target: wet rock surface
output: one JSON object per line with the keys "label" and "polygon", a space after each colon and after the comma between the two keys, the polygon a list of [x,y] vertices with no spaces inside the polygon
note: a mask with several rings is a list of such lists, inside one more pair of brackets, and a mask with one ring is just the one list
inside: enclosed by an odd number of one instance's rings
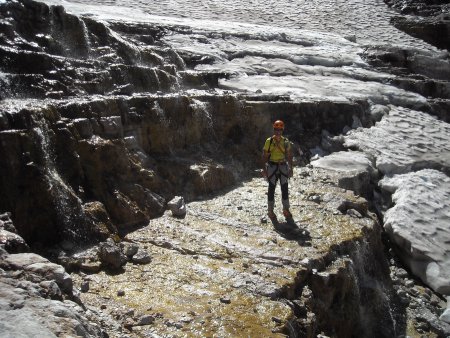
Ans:
{"label": "wet rock surface", "polygon": [[[341,336],[355,331],[365,335],[371,330],[378,331],[376,327],[367,328],[353,326],[362,320],[358,309],[365,308],[363,299],[369,295],[367,290],[359,289],[357,280],[365,277],[390,289],[389,280],[384,278],[388,266],[383,264],[383,250],[379,235],[380,228],[374,216],[365,213],[365,217],[355,218],[338,210],[341,205],[350,205],[363,212],[366,201],[358,198],[352,193],[321,182],[322,178],[305,169],[302,173],[308,172],[308,177],[297,173],[291,183],[292,200],[295,225],[282,222],[275,227],[270,223],[260,221],[266,210],[266,183],[258,177],[224,195],[202,201],[187,203],[187,216],[182,219],[174,217],[168,211],[161,217],[151,221],[148,226],[127,235],[125,239],[146,248],[152,257],[152,262],[147,265],[126,265],[122,274],[112,277],[102,273],[95,275],[96,284],[81,296],[84,303],[93,306],[106,305],[105,312],[111,313],[119,309],[135,309],[129,334],[133,336],[144,336],[152,332],[165,335],[207,336],[219,333],[224,336],[283,336],[291,330],[302,332],[316,332],[316,327]],[[137,325],[137,318],[143,314],[154,318],[150,326]],[[312,195],[321,195],[326,202],[321,202],[318,214],[317,203],[307,199]],[[352,258],[368,261],[368,269],[353,265]],[[386,318],[387,331],[380,333],[383,337],[393,330],[393,323]],[[381,309],[388,311],[388,304],[379,299]],[[366,307],[368,318],[379,315]],[[82,275],[73,275],[80,285],[84,279]],[[123,296],[117,296],[119,290],[125,291]],[[110,282],[114,287],[105,287]],[[342,321],[344,314],[348,320]]]}

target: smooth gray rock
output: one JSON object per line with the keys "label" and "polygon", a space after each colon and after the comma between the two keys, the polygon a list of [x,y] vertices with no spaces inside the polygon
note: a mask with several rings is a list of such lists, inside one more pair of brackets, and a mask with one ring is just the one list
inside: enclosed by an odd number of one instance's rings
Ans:
{"label": "smooth gray rock", "polygon": [[66,273],[65,269],[60,265],[49,262],[45,263],[35,263],[27,266],[27,270],[33,272],[42,276],[47,279],[54,280],[61,288],[63,290],[68,293],[71,293],[73,288],[73,283],[70,275]]}
{"label": "smooth gray rock", "polygon": [[138,264],[146,264],[150,263],[152,259],[149,253],[148,252],[141,249],[139,249],[139,250],[132,258],[132,262]]}
{"label": "smooth gray rock", "polygon": [[78,305],[70,301],[63,301],[44,298],[49,296],[36,291],[37,288],[42,289],[52,285],[50,284],[41,283],[40,286],[32,282],[24,280],[17,280],[9,278],[2,278],[0,281],[0,337],[15,338],[43,337],[47,338],[58,337],[74,337],[78,336],[87,337],[104,337],[101,329],[96,325],[91,323],[85,318],[83,309]]}
{"label": "smooth gray rock", "polygon": [[24,270],[32,272],[40,276],[45,280],[54,280],[59,286],[63,290],[69,293],[71,293],[73,286],[72,278],[66,272],[64,268],[60,265],[52,263],[43,257],[33,253],[21,253],[19,254],[11,254],[4,259],[4,263],[15,270]]}
{"label": "smooth gray rock", "polygon": [[168,202],[168,206],[171,211],[173,216],[180,217],[184,217],[186,214],[186,206],[184,200],[184,198],[180,196],[175,196],[172,200]]}

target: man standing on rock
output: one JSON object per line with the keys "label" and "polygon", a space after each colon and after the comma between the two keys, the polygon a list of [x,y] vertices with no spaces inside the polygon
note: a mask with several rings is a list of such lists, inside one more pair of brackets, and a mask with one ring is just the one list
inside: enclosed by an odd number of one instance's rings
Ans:
{"label": "man standing on rock", "polygon": [[269,184],[268,189],[268,216],[272,222],[276,222],[277,220],[274,210],[275,202],[274,197],[276,185],[279,178],[280,182],[282,196],[283,214],[287,220],[292,219],[292,216],[290,212],[288,185],[288,178],[293,176],[293,159],[291,145],[288,139],[282,136],[284,129],[284,121],[278,120],[273,123],[274,135],[266,139],[263,149],[262,161],[263,167],[263,175],[267,180]]}

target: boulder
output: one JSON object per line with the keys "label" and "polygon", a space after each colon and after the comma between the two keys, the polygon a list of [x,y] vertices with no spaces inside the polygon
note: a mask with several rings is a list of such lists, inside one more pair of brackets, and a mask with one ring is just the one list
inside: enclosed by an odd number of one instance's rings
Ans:
{"label": "boulder", "polygon": [[[82,307],[72,302],[45,298],[36,290],[40,289],[44,294],[48,292],[49,298],[59,298],[58,294],[57,287],[44,284],[36,284],[9,278],[9,279],[0,281],[0,323],[0,336],[5,337],[32,337],[36,336],[45,337],[53,337],[62,336],[73,337],[77,336],[101,338],[105,336],[99,326],[89,321],[86,317]],[[56,288],[50,292],[49,288]]]}
{"label": "boulder", "polygon": [[178,217],[184,217],[186,214],[186,206],[184,200],[184,198],[180,196],[175,196],[172,200],[168,202],[168,207],[171,211],[173,216]]}
{"label": "boulder", "polygon": [[31,251],[29,247],[22,237],[14,233],[10,232],[9,231],[0,229],[0,245],[4,245],[4,248],[10,253],[19,253]]}
{"label": "boulder", "polygon": [[120,269],[122,266],[126,264],[127,260],[126,256],[122,252],[119,246],[115,244],[112,240],[108,240],[105,242],[101,243],[100,248],[99,257],[102,264],[104,266],[107,268],[110,268],[114,270]]}
{"label": "boulder", "polygon": [[5,266],[16,270],[23,270],[35,273],[35,274],[40,276],[44,280],[52,280],[56,282],[62,290],[70,294],[72,291],[73,283],[70,275],[66,273],[65,269],[60,265],[52,263],[42,256],[32,253],[20,253],[18,254],[11,254],[4,259]]}

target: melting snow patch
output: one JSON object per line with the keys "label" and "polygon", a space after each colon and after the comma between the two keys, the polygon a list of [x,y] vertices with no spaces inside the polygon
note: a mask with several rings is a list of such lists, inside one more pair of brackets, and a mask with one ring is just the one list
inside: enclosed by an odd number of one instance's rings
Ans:
{"label": "melting snow patch", "polygon": [[392,199],[395,205],[384,214],[385,230],[400,248],[404,259],[414,274],[420,277],[422,281],[441,294],[450,294],[450,231],[448,224],[450,217],[450,178],[437,170],[426,169],[417,172],[393,176],[380,181],[380,186],[384,189],[393,193]]}

